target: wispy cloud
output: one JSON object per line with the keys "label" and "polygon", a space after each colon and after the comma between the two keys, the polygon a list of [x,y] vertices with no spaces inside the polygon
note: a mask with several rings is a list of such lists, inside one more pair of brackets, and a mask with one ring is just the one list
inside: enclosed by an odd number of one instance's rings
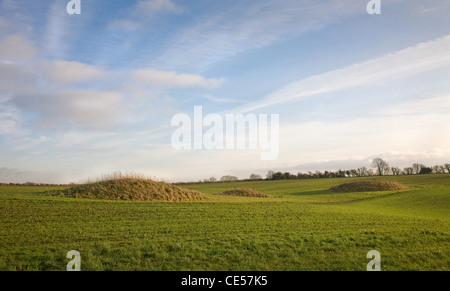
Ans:
{"label": "wispy cloud", "polygon": [[280,103],[306,98],[318,95],[366,85],[388,82],[393,80],[400,79],[423,72],[450,65],[450,36],[446,36],[429,42],[425,42],[409,48],[374,59],[343,68],[307,78],[290,84],[271,94],[262,99],[237,109],[237,111],[243,112],[247,112],[263,108]]}
{"label": "wispy cloud", "polygon": [[219,103],[246,103],[246,101],[241,99],[229,98],[225,98],[217,97],[210,95],[204,94],[200,97],[202,97],[210,101],[216,102]]}
{"label": "wispy cloud", "polygon": [[194,87],[215,88],[220,87],[224,81],[223,79],[207,79],[203,77],[198,75],[186,74],[179,74],[175,72],[160,71],[151,69],[140,69],[132,73],[132,78],[136,81],[142,84],[157,86],[182,87]]}
{"label": "wispy cloud", "polygon": [[359,1],[300,1],[290,0],[286,1],[262,0],[260,1],[242,1],[235,5],[231,4],[202,16],[198,21],[175,34],[168,44],[167,49],[155,62],[170,67],[181,67],[194,68],[199,71],[207,69],[212,65],[225,59],[246,51],[265,47],[277,41],[294,37],[304,33],[322,28],[352,15],[361,14],[365,12],[364,4]]}
{"label": "wispy cloud", "polygon": [[20,113],[18,109],[10,104],[4,101],[0,100],[0,136],[6,134],[12,133],[12,132],[16,131],[17,128],[20,122]]}
{"label": "wispy cloud", "polygon": [[147,23],[152,20],[155,16],[159,14],[170,13],[181,13],[184,9],[170,0],[138,0],[135,5],[134,5],[129,9],[127,17],[115,20],[111,22],[110,27],[116,28],[124,30],[129,31],[135,30],[141,28]]}
{"label": "wispy cloud", "polygon": [[170,0],[138,0],[135,7],[132,9],[136,12],[134,13],[150,14],[157,13],[155,12],[162,11],[179,12],[183,9],[181,7]]}

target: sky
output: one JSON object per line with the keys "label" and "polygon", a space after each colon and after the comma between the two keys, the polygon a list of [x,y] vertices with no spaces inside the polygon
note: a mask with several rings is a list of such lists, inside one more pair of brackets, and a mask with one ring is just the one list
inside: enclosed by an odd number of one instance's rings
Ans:
{"label": "sky", "polygon": [[[0,182],[76,183],[116,172],[135,173],[170,182],[194,181],[231,174],[244,180],[254,173],[264,176],[268,170],[298,172],[372,167],[371,160],[377,157],[383,158],[392,166],[403,168],[418,162],[431,166],[450,162],[450,0],[381,0],[381,14],[367,14],[368,0],[148,0],[126,1],[80,0],[82,14],[68,14],[68,0],[0,0]],[[227,114],[262,117],[279,116],[279,125],[268,124],[271,139],[278,141],[277,154],[272,160],[261,159],[264,147],[237,149],[177,149],[172,140],[179,127],[172,122],[175,116],[191,117],[193,128],[197,125],[194,114],[196,108],[201,107],[203,116],[212,115],[226,119]],[[200,124],[203,135],[214,125]]]}

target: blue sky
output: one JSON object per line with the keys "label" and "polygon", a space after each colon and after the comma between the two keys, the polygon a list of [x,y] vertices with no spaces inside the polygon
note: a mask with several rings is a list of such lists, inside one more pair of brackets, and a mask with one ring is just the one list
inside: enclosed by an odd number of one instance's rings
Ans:
{"label": "blue sky", "polygon": [[[117,171],[142,173],[155,178],[171,181],[194,181],[212,176],[235,175],[245,179],[253,173],[264,175],[269,170],[302,171],[348,169],[365,166],[369,168],[374,157],[383,157],[393,166],[405,167],[417,162],[432,166],[450,162],[449,122],[450,113],[450,1],[382,0],[382,15],[369,15],[366,11],[367,0],[257,0],[252,1],[204,0],[153,0],[123,1],[81,0],[81,15],[69,15],[66,11],[67,0],[44,1],[0,0],[0,182],[76,182]],[[258,150],[176,150],[171,146],[172,116],[181,113],[193,115],[194,106],[203,106],[204,113],[280,114],[280,153],[276,160],[262,161]]]}

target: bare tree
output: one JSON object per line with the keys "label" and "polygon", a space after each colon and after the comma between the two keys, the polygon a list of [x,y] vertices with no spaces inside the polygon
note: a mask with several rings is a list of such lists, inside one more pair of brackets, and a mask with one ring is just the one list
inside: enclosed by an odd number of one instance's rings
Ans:
{"label": "bare tree", "polygon": [[396,167],[392,167],[391,170],[392,174],[395,175],[400,175],[401,172],[400,168]]}
{"label": "bare tree", "polygon": [[380,158],[375,158],[372,162],[372,166],[376,168],[377,169],[377,173],[380,177],[381,176],[385,175],[385,173],[389,172],[389,164],[384,160]]}
{"label": "bare tree", "polygon": [[450,163],[449,165],[448,163],[444,165],[444,168],[448,171],[446,172],[450,173]]}
{"label": "bare tree", "polygon": [[270,172],[269,170],[266,176],[266,177],[268,180],[272,180],[275,173],[274,171],[270,170]]}
{"label": "bare tree", "polygon": [[433,165],[432,172],[434,174],[440,174],[445,173],[445,171],[444,166],[440,165],[435,165],[434,167]]}
{"label": "bare tree", "polygon": [[414,164],[413,165],[413,170],[414,174],[420,174],[422,169],[426,167],[425,165],[416,163]]}
{"label": "bare tree", "polygon": [[414,173],[414,169],[411,167],[406,167],[408,168],[404,168],[404,173],[407,175],[412,175]]}
{"label": "bare tree", "polygon": [[368,172],[367,168],[365,167],[361,167],[363,168],[358,168],[358,176],[360,177],[364,177],[369,175]]}

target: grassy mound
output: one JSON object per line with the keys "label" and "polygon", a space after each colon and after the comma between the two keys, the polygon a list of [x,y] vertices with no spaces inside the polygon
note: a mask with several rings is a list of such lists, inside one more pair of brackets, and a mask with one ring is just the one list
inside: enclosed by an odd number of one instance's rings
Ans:
{"label": "grassy mound", "polygon": [[245,197],[270,198],[275,198],[272,196],[267,194],[251,189],[232,189],[234,190],[230,190],[218,193],[215,193],[215,195],[238,196]]}
{"label": "grassy mound", "polygon": [[82,185],[76,185],[66,190],[50,193],[53,194],[67,197],[96,199],[113,200],[147,201],[200,201],[205,200],[208,198],[198,191],[181,188],[171,184],[162,182],[158,182],[148,179],[126,178],[119,179],[116,179],[101,181],[93,183],[89,183]]}
{"label": "grassy mound", "polygon": [[329,190],[335,192],[363,192],[384,191],[388,191],[403,190],[408,188],[403,185],[396,182],[391,182],[375,180],[370,180],[366,181],[358,181],[354,182],[346,183],[330,188]]}

